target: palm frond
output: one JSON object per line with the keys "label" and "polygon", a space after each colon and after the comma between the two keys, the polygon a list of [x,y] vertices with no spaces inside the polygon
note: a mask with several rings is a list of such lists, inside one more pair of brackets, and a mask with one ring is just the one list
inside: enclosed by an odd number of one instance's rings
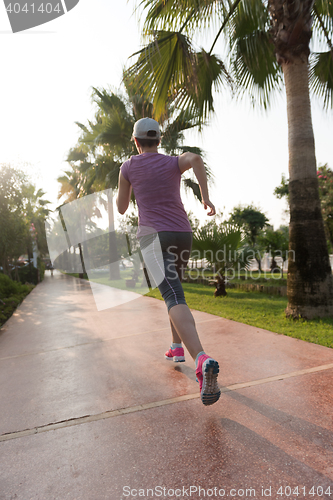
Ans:
{"label": "palm frond", "polygon": [[135,78],[131,77],[124,70],[123,75],[123,82],[127,92],[132,109],[132,113],[135,121],[136,121],[144,117],[153,117],[153,105],[150,100],[142,86],[140,86]]}
{"label": "palm frond", "polygon": [[177,114],[172,106],[170,109],[170,115],[172,119],[167,121],[166,125],[163,129],[161,144],[162,148],[165,150],[166,154],[174,155],[181,151],[184,138],[184,131],[197,127],[201,127],[201,121],[199,116],[197,112],[193,113],[188,110],[182,110]]}
{"label": "palm frond", "polygon": [[192,179],[188,178],[184,178],[182,179],[186,190],[191,190],[196,198],[201,202],[202,200],[199,184],[193,181]]}
{"label": "palm frond", "polygon": [[282,76],[282,71],[276,60],[274,52],[274,47],[270,42],[268,32],[256,31],[249,35],[236,41],[231,55],[232,75],[238,85],[237,94],[242,95],[246,92],[250,94],[253,102],[267,108],[269,104],[271,91],[281,90],[283,81]]}
{"label": "palm frond", "polygon": [[262,0],[248,0],[235,4],[237,9],[232,9],[232,15],[228,27],[234,38],[243,38],[250,35],[255,31],[265,31],[269,28],[270,22],[266,2],[262,2]]}
{"label": "palm frond", "polygon": [[127,121],[123,119],[123,117],[116,113],[114,113],[109,117],[105,118],[102,126],[96,135],[94,139],[96,144],[114,146],[118,146],[125,141],[126,143],[130,140],[132,132],[133,124],[133,120]]}
{"label": "palm frond", "polygon": [[144,26],[144,32],[148,32],[152,29],[159,29],[163,30],[167,28],[175,31],[192,30],[197,26],[199,22],[203,24],[209,25],[213,18],[218,18],[222,9],[225,8],[223,2],[218,2],[215,0],[157,0],[145,0],[140,3],[140,7],[147,11]]}
{"label": "palm frond", "polygon": [[200,117],[198,112],[192,112],[187,109],[182,109],[175,118],[173,118],[171,122],[169,122],[163,132],[163,136],[165,137],[170,135],[171,136],[185,130],[189,130],[199,126],[201,122],[200,121]]}
{"label": "palm frond", "polygon": [[89,133],[89,131],[85,125],[79,122],[75,122],[76,125],[80,128],[86,133]]}
{"label": "palm frond", "polygon": [[194,79],[195,85],[190,87],[188,93],[202,117],[206,119],[210,112],[214,111],[213,100],[213,90],[217,89],[225,84],[230,86],[232,89],[232,79],[221,59],[216,55],[207,53],[203,48],[199,53],[196,54],[195,77]]}
{"label": "palm frond", "polygon": [[333,106],[333,50],[321,53],[315,53],[310,56],[310,70],[309,74],[310,86],[311,91],[316,95],[324,99],[324,107],[327,109]]}
{"label": "palm frond", "polygon": [[84,150],[86,149],[84,145],[80,145],[79,147],[75,147],[71,149],[70,150],[67,156],[67,157],[66,161],[70,162],[72,161],[73,162],[80,161],[81,162],[85,160],[87,155],[87,151]]}
{"label": "palm frond", "polygon": [[41,198],[46,194],[41,188],[39,189],[38,189],[35,195],[35,197],[36,199]]}
{"label": "palm frond", "polygon": [[231,76],[235,80],[237,88],[236,95],[241,96],[245,93],[249,93],[251,97],[253,104],[259,104],[265,108],[268,108],[270,94],[275,90],[281,90],[283,81],[281,68],[277,63],[274,51],[274,46],[271,40],[269,30],[270,24],[270,20],[266,2],[259,0],[249,0],[239,4],[233,15],[227,28],[228,32],[230,52],[229,58],[231,70]]}
{"label": "palm frond", "polygon": [[99,115],[101,111],[108,114],[115,109],[120,113],[125,115],[127,114],[126,105],[122,98],[113,92],[110,92],[105,89],[100,89],[93,87],[93,91],[92,98],[94,102],[98,105],[99,111]]}
{"label": "palm frond", "polygon": [[121,164],[122,163],[117,162],[113,162],[109,164],[109,170],[106,176],[106,186],[107,188],[111,187],[113,189],[117,189],[118,187],[119,175]]}
{"label": "palm frond", "polygon": [[150,43],[141,51],[137,62],[128,70],[128,74],[134,78],[146,91],[153,101],[155,118],[159,120],[161,116],[165,113],[166,104],[178,93],[180,87],[184,84],[190,85],[193,80],[193,57],[194,51],[187,37],[177,32],[172,32],[158,31],[154,33],[154,40]]}
{"label": "palm frond", "polygon": [[46,205],[51,203],[50,201],[46,200],[39,200],[39,202],[38,202],[41,207],[45,206]]}
{"label": "palm frond", "polygon": [[332,1],[328,0],[316,0],[313,9],[313,21],[314,19],[313,27],[315,31],[316,31],[323,36],[318,35],[321,42],[324,39],[330,46],[332,44],[333,32],[333,5]]}
{"label": "palm frond", "polygon": [[86,145],[93,145],[94,143],[95,134],[95,130],[94,130],[97,125],[93,124],[90,120],[88,122],[90,126],[90,130],[89,131],[88,127],[81,123],[77,122],[75,122],[83,132],[79,140],[80,145],[83,147],[84,143]]}
{"label": "palm frond", "polygon": [[[190,152],[194,154],[200,155],[202,158],[204,155],[204,153],[202,149],[198,147],[192,146],[180,146],[179,149],[182,152],[180,153]],[[208,177],[212,174],[210,169],[208,169],[209,170],[209,174],[207,173],[207,177]],[[206,173],[207,171],[207,169],[207,168],[206,169]]]}
{"label": "palm frond", "polygon": [[179,32],[170,32],[160,31],[155,33],[155,39],[141,51],[138,60],[128,71],[129,75],[137,80],[151,98],[154,104],[154,114],[157,121],[165,114],[166,104],[174,100],[178,107],[192,112],[199,111],[199,116],[205,118],[213,108],[213,87],[217,87],[226,81],[230,82],[230,78],[222,61],[215,54],[209,54],[203,50],[195,52],[188,38]]}
{"label": "palm frond", "polygon": [[219,225],[214,223],[210,223],[194,232],[192,249],[200,253],[201,258],[205,258],[210,264],[214,265],[218,268],[223,267],[229,264],[234,264],[237,259],[237,251],[240,246],[242,239],[241,232],[231,225],[223,223]]}

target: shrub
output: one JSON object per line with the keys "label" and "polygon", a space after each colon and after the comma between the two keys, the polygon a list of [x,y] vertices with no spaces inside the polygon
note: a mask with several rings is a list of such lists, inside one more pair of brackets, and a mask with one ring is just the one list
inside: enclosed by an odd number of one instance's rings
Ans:
{"label": "shrub", "polygon": [[33,285],[26,285],[12,280],[7,276],[1,273],[0,274],[0,326],[12,315],[18,305],[22,302],[25,297],[34,287]]}
{"label": "shrub", "polygon": [[1,274],[0,275],[0,299],[4,299],[10,297],[10,296],[20,292],[22,285],[10,279],[7,275]]}
{"label": "shrub", "polygon": [[[24,284],[27,283],[32,283],[36,285],[38,282],[38,270],[39,272],[40,281],[42,281],[44,277],[45,271],[45,265],[43,261],[38,257],[37,261],[38,269],[34,267],[31,262],[31,269],[29,265],[22,266],[18,269],[18,273],[19,281]],[[11,277],[14,281],[15,277],[15,270],[11,270]]]}

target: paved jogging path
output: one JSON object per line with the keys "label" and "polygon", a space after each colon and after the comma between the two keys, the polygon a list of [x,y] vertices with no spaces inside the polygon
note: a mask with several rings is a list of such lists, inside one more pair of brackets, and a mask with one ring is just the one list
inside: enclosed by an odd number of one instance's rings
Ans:
{"label": "paved jogging path", "polygon": [[65,500],[83,500],[151,498],[208,498],[333,499],[333,350],[200,312],[193,311],[205,350],[219,361],[222,393],[219,403],[205,408],[199,398],[193,362],[187,354],[187,363],[175,364],[163,359],[170,340],[168,319],[164,302],[145,297],[98,313],[88,282],[56,273],[52,279],[49,274],[32,292],[0,331],[0,500]]}

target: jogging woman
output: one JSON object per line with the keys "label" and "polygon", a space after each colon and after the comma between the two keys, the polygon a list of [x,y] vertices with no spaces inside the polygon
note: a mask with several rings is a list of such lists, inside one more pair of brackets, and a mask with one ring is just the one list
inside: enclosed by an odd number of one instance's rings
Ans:
{"label": "jogging woman", "polygon": [[158,234],[164,262],[164,274],[162,280],[155,280],[168,309],[172,335],[172,344],[165,357],[176,362],[185,361],[183,343],[196,363],[196,374],[200,387],[201,399],[204,405],[211,405],[219,399],[220,391],[217,381],[219,363],[205,353],[200,341],[192,314],[186,303],[181,281],[183,273],[190,255],[192,240],[192,230],[180,197],[180,182],[182,173],[192,168],[199,184],[204,208],[209,209],[208,216],[215,216],[215,208],[209,199],[205,167],[202,158],[198,155],[188,152],[178,156],[169,156],[158,153],[158,147],[161,136],[159,124],[151,118],[143,118],[135,123],[133,131],[133,139],[139,154],[124,162],[120,169],[118,197],[116,201],[119,213],[124,215],[129,205],[132,188],[137,202],[139,214],[139,232],[140,246],[144,247],[147,242],[145,236],[140,239],[140,228],[150,227]]}

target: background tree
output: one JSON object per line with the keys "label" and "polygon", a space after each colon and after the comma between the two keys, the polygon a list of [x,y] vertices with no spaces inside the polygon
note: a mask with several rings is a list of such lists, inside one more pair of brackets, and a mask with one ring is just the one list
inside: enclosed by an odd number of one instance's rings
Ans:
{"label": "background tree", "polygon": [[332,254],[333,250],[333,172],[326,163],[325,165],[319,167],[317,171],[317,175],[319,186],[319,191],[321,203],[321,209],[323,217],[328,245],[329,250]]}
{"label": "background tree", "polygon": [[[333,251],[333,172],[326,163],[325,165],[319,166],[317,170],[317,174],[319,189],[319,195],[321,203],[321,209],[327,241],[328,250],[331,254]],[[282,176],[281,184],[275,188],[274,193],[278,199],[286,198],[289,206],[289,180]]]}
{"label": "background tree", "polygon": [[45,193],[42,189],[38,189],[32,184],[28,183],[23,185],[21,189],[22,196],[23,212],[26,222],[30,228],[33,226],[34,235],[39,253],[43,256],[48,255],[48,249],[45,231],[45,220],[49,217],[50,211],[47,206],[50,202],[44,199]]}
{"label": "background tree", "polygon": [[244,207],[239,206],[234,208],[233,212],[230,215],[229,222],[237,226],[243,233],[247,242],[253,251],[253,255],[257,262],[258,263],[259,271],[261,271],[261,253],[262,247],[258,241],[258,237],[263,229],[268,224],[268,220],[265,214],[258,209],[251,205],[250,206]]}
{"label": "background tree", "polygon": [[261,246],[272,258],[271,271],[274,272],[274,269],[278,269],[278,266],[276,260],[277,257],[282,259],[282,264],[280,267],[281,272],[281,276],[283,279],[283,272],[284,262],[288,259],[289,239],[289,230],[287,226],[280,226],[280,229],[275,230],[270,226],[263,232],[259,235],[258,239]]}
{"label": "background tree", "polygon": [[289,206],[289,179],[286,179],[285,175],[283,173],[282,175],[281,184],[275,188],[274,193],[275,196],[279,199],[286,198]]}
{"label": "background tree", "polygon": [[200,223],[199,219],[196,218],[195,214],[191,211],[187,213],[188,218],[193,232],[194,233],[199,229]]}
{"label": "background tree", "polygon": [[20,190],[24,177],[23,173],[16,170],[8,165],[1,165],[0,172],[0,255],[2,270],[4,274],[10,275],[11,268],[13,261],[17,259],[25,250],[24,242],[27,234],[27,230],[22,211],[22,199]]}
{"label": "background tree", "polygon": [[191,258],[195,260],[204,259],[212,266],[213,272],[217,279],[217,288],[215,296],[226,296],[225,283],[225,275],[228,269],[234,269],[238,263],[245,265],[243,253],[239,251],[242,243],[242,236],[241,231],[234,226],[225,222],[217,223],[214,219],[203,226],[198,228],[193,234],[193,241]]}
{"label": "background tree", "polygon": [[75,149],[76,150],[71,150],[67,158],[67,162],[68,160],[71,170],[66,170],[62,175],[57,178],[57,181],[60,185],[58,195],[58,200],[63,199],[63,203],[68,203],[77,199],[85,195],[90,194],[87,189],[85,180],[80,170],[81,164],[84,160],[81,155],[78,155],[79,151],[78,152],[79,148]]}
{"label": "background tree", "polygon": [[[299,2],[292,0],[236,0],[232,4],[214,0],[143,0],[140,4],[145,11],[144,34],[150,42],[138,54],[138,59],[129,70],[130,76],[135,76],[152,98],[157,115],[162,112],[163,103],[170,100],[182,107],[198,110],[204,119],[213,108],[213,87],[233,80],[235,92],[238,96],[249,93],[253,101],[267,107],[271,90],[280,90],[284,79],[286,89],[289,145],[290,205],[290,249],[295,259],[289,259],[287,316],[308,318],[333,314],[333,282],[325,240],[324,227],[320,209],[313,132],[310,106],[309,83],[312,91],[323,97],[325,107],[333,105],[333,47],[332,43],[333,25],[333,3],[329,0],[306,0]],[[195,50],[193,40],[197,34],[214,26],[216,35],[210,49]],[[213,54],[216,43],[221,35],[227,40],[225,64],[220,56]],[[309,60],[312,26],[321,44],[321,53],[313,51]]]}
{"label": "background tree", "polygon": [[[27,253],[30,264],[31,262],[34,239],[40,255],[44,256],[48,253],[45,231],[45,221],[49,214],[49,210],[47,207],[48,201],[43,199],[44,193],[41,189],[37,190],[22,171],[14,168],[9,165],[0,165],[0,258],[3,272],[9,276],[19,280],[19,275],[17,267],[17,261],[20,256]],[[33,272],[31,267],[29,280],[33,282]],[[14,274],[10,269],[15,268]]]}

